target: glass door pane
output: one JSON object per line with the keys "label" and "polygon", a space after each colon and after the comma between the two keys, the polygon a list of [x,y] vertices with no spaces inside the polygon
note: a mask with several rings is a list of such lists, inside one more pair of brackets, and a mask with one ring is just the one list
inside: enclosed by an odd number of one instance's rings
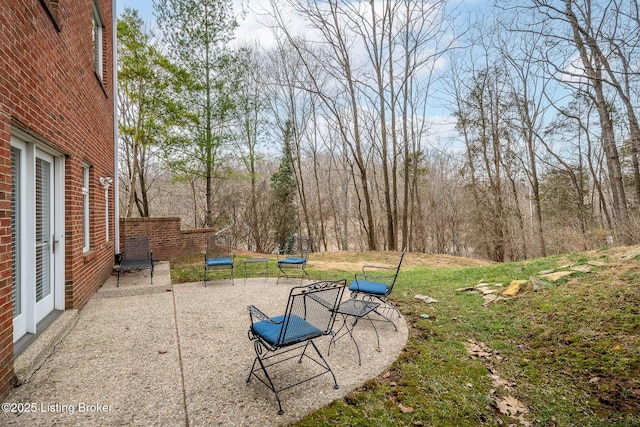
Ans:
{"label": "glass door pane", "polygon": [[11,172],[12,176],[11,199],[11,248],[12,270],[12,293],[13,317],[16,318],[22,314],[22,296],[20,267],[21,265],[21,236],[20,232],[21,220],[21,212],[20,208],[21,196],[20,192],[22,184],[20,180],[21,176],[21,154],[19,149],[11,146]]}
{"label": "glass door pane", "polygon": [[35,209],[36,222],[36,302],[39,302],[51,294],[51,223],[51,190],[52,186],[51,177],[52,166],[51,163],[37,156],[36,161]]}

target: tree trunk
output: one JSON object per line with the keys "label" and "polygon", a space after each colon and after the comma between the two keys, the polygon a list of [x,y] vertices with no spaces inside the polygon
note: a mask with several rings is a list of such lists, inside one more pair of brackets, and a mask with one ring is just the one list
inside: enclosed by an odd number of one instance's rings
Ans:
{"label": "tree trunk", "polygon": [[618,152],[615,142],[615,133],[603,87],[602,62],[593,41],[586,43],[590,44],[591,56],[590,57],[577,19],[572,9],[572,0],[565,0],[566,14],[572,29],[574,42],[579,52],[587,76],[595,93],[596,105],[600,121],[603,146],[607,160],[607,164],[614,203],[615,221],[615,231],[624,244],[631,244],[633,241],[622,174]]}

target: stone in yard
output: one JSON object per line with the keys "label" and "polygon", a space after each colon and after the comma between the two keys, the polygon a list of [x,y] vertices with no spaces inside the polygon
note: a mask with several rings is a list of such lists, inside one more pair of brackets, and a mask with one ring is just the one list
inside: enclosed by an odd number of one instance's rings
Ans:
{"label": "stone in yard", "polygon": [[621,259],[630,259],[634,258],[639,255],[640,255],[640,247],[639,247],[632,250],[631,250],[620,256]]}
{"label": "stone in yard", "polygon": [[508,297],[513,297],[519,293],[521,289],[521,287],[527,283],[529,281],[525,280],[513,280],[507,288],[503,291],[502,295]]}
{"label": "stone in yard", "polygon": [[554,286],[555,285],[551,283],[535,277],[530,277],[529,281],[527,282],[533,287],[534,291],[537,291],[546,287]]}
{"label": "stone in yard", "polygon": [[564,277],[570,276],[570,275],[574,274],[574,271],[561,271],[557,272],[543,275],[539,275],[541,279],[550,281],[555,282]]}
{"label": "stone in yard", "polygon": [[494,294],[498,293],[498,290],[494,289],[487,289],[485,288],[481,290],[483,295],[487,295]]}
{"label": "stone in yard", "polygon": [[439,301],[429,296],[418,294],[416,294],[414,298],[417,299],[423,300],[426,303],[434,303]]}
{"label": "stone in yard", "polygon": [[589,273],[592,271],[592,267],[588,265],[578,265],[571,268],[572,272],[573,271],[584,273]]}
{"label": "stone in yard", "polygon": [[550,270],[545,270],[538,272],[539,277],[541,275],[543,275],[550,274],[554,272],[556,270],[552,269],[548,269]]}

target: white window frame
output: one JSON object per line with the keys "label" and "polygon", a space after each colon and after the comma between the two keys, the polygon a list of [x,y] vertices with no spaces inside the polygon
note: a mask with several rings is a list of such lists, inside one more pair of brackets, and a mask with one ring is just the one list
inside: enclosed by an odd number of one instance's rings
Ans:
{"label": "white window frame", "polygon": [[94,0],[92,8],[92,49],[94,68],[101,81],[103,80],[103,33],[105,25],[97,4],[96,0]]}
{"label": "white window frame", "polygon": [[83,183],[82,187],[83,209],[83,252],[88,252],[90,249],[91,240],[90,242],[90,166],[86,164],[83,164],[82,169]]}

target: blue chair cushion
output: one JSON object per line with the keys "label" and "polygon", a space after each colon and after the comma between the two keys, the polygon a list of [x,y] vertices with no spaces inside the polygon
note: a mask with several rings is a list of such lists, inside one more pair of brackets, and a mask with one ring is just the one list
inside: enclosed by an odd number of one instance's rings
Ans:
{"label": "blue chair cushion", "polygon": [[232,266],[233,262],[231,258],[229,257],[224,257],[220,258],[210,258],[206,260],[206,265],[210,267],[221,266]]}
{"label": "blue chair cushion", "polygon": [[296,257],[290,257],[280,260],[278,260],[278,264],[293,264],[291,265],[300,264],[304,264],[308,261],[307,260],[306,258]]}
{"label": "blue chair cushion", "polygon": [[[280,346],[294,343],[317,337],[322,335],[322,331],[309,323],[297,315],[283,315],[272,318],[273,322],[269,321],[263,321],[252,323],[252,329],[255,334],[259,336],[265,341],[274,346]],[[284,336],[279,336],[283,327],[287,327]]]}
{"label": "blue chair cushion", "polygon": [[364,280],[353,280],[350,285],[349,288],[350,291],[357,291],[369,294],[382,296],[386,295],[388,289],[388,285],[384,283],[372,281]]}

